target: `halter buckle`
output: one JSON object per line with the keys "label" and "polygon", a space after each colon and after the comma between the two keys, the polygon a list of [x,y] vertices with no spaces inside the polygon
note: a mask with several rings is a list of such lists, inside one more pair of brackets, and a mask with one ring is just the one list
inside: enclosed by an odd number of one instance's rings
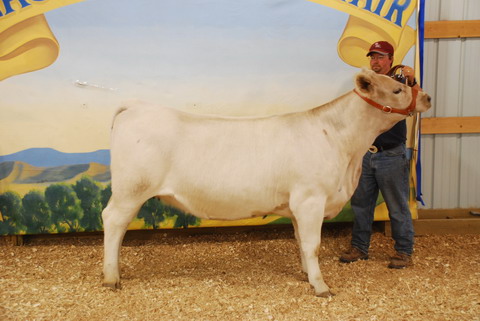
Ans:
{"label": "halter buckle", "polygon": [[378,152],[378,148],[374,145],[373,145],[369,148],[369,152],[374,154]]}

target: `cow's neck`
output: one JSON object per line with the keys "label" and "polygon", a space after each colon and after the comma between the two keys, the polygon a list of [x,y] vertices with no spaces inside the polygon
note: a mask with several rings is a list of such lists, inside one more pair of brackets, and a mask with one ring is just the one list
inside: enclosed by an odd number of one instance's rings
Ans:
{"label": "cow's neck", "polygon": [[397,122],[403,117],[391,114],[388,115],[370,106],[356,95],[352,91],[338,98],[325,106],[325,113],[324,117],[329,118],[329,123],[333,125],[331,129],[334,130],[335,142],[344,145],[350,153],[363,155],[373,143],[377,136],[391,128]]}

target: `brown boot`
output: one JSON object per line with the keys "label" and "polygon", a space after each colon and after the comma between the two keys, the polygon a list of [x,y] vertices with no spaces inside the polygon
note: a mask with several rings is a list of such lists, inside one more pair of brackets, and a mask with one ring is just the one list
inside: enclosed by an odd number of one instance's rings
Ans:
{"label": "brown boot", "polygon": [[388,268],[397,269],[402,269],[407,267],[413,265],[412,259],[410,255],[404,253],[396,252],[396,254],[395,255],[391,257],[390,262],[388,266]]}
{"label": "brown boot", "polygon": [[340,262],[345,263],[349,263],[354,262],[361,259],[362,260],[367,260],[368,258],[368,254],[366,254],[354,247],[351,247],[348,251],[343,253],[339,258]]}

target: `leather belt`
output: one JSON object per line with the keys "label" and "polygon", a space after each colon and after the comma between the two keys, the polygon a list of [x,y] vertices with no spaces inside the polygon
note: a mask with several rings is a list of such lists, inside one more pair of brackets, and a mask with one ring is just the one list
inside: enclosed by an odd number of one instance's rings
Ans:
{"label": "leather belt", "polygon": [[400,144],[390,144],[392,145],[377,146],[373,145],[369,148],[369,152],[374,153],[380,152],[395,148],[396,147],[400,146]]}

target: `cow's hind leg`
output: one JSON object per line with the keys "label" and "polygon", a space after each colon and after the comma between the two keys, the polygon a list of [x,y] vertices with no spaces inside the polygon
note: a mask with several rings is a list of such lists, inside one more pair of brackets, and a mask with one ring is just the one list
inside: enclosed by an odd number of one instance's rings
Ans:
{"label": "cow's hind leg", "polygon": [[[292,221],[292,225],[293,223],[295,237],[297,241],[299,248],[301,249],[301,242],[300,238],[298,225],[296,220],[293,216]],[[300,254],[302,267],[302,271],[306,273],[308,273],[308,271],[305,256],[303,251],[301,250],[300,250]]]}
{"label": "cow's hind leg", "polygon": [[142,204],[137,202],[129,202],[124,199],[114,198],[113,195],[107,206],[103,211],[102,214],[104,229],[104,261],[103,272],[104,276],[103,285],[115,289],[120,288],[120,277],[119,260],[121,244],[128,226],[138,212]]}
{"label": "cow's hind leg", "polygon": [[300,247],[305,262],[304,264],[307,270],[309,283],[314,287],[316,296],[326,297],[332,295],[329,288],[324,281],[321,272],[318,259],[320,247],[321,235],[321,227],[323,223],[325,200],[311,197],[298,203],[292,208],[295,218],[297,227]]}

